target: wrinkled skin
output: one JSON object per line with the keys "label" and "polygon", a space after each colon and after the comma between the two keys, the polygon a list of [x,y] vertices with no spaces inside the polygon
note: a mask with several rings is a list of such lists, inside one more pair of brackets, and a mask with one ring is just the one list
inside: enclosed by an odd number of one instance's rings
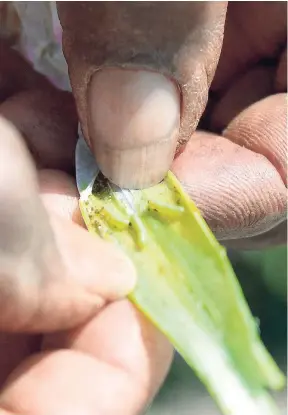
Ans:
{"label": "wrinkled skin", "polygon": [[[72,95],[58,90],[1,42],[0,77],[0,316],[0,415],[116,414],[135,415],[141,412],[157,391],[166,375],[172,358],[172,349],[164,337],[145,320],[124,297],[135,284],[134,269],[128,260],[113,248],[90,236],[84,228],[77,205],[78,196],[73,175],[74,151],[77,138],[77,115]],[[286,162],[287,84],[286,3],[230,3],[225,21],[225,3],[212,4],[204,3],[159,3],[150,8],[143,3],[140,19],[133,3],[111,4],[106,3],[72,4],[62,2],[59,7],[60,18],[64,28],[64,52],[67,59],[77,108],[87,141],[99,157],[98,135],[90,134],[87,118],[86,90],[91,74],[104,66],[119,66],[160,71],[180,88],[181,100],[179,132],[171,139],[171,146],[179,150],[171,167],[197,204],[217,237],[227,245],[245,248],[258,248],[283,243],[286,239]],[[217,66],[225,24],[224,41],[220,60]],[[118,36],[113,36],[115,26],[119,28]],[[194,132],[204,111],[198,130]],[[151,25],[158,30],[147,31]],[[209,102],[206,106],[210,83]],[[126,150],[124,141],[121,152]]]}

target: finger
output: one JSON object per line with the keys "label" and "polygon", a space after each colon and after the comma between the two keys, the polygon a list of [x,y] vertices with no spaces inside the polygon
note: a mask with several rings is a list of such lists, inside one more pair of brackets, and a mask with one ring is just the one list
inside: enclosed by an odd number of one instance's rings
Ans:
{"label": "finger", "polygon": [[74,157],[77,138],[77,114],[72,94],[52,88],[44,88],[36,90],[30,90],[15,94],[0,105],[0,114],[8,120],[21,132],[32,155],[39,169],[40,168],[60,169],[71,173],[74,167]]}
{"label": "finger", "polygon": [[0,333],[0,391],[11,372],[31,354],[39,351],[41,346],[41,336],[32,336],[24,334]]}
{"label": "finger", "polygon": [[105,302],[125,295],[133,288],[135,281],[134,269],[129,261],[115,248],[92,236],[79,227],[56,217],[50,219],[50,223],[39,197],[36,178],[31,161],[19,134],[8,122],[1,118],[0,127],[0,193],[1,197],[0,234],[0,330],[13,331],[18,330],[41,331],[73,326],[93,315]]}
{"label": "finger", "polygon": [[228,126],[223,135],[238,145],[246,147],[256,153],[264,155],[277,170],[285,184],[287,183],[287,94],[284,93],[272,95],[254,104],[238,115]]}
{"label": "finger", "polygon": [[[36,356],[27,363],[11,382],[4,391],[0,399],[0,405],[15,413],[22,413],[32,415],[46,415],[62,413],[76,414],[80,413],[84,415],[94,413],[113,415],[119,413],[134,415],[139,413],[141,409],[137,401],[140,391],[132,378],[122,371],[87,355],[66,350],[60,350],[57,352]],[[131,395],[130,392],[136,392],[136,396]]]}
{"label": "finger", "polygon": [[51,215],[55,214],[64,218],[71,220],[75,223],[86,229],[86,226],[83,220],[79,207],[79,194],[76,185],[75,179],[71,176],[61,171],[47,169],[38,171],[38,179],[41,198],[47,210]]}
{"label": "finger", "polygon": [[274,87],[275,69],[270,66],[258,65],[246,72],[232,83],[231,87],[227,89],[211,111],[209,127],[212,131],[221,133],[228,125],[230,121],[238,115],[243,110],[252,104],[266,97],[274,92]]}
{"label": "finger", "polygon": [[96,2],[92,5],[87,3],[66,3],[58,2],[58,11],[63,30],[63,41],[64,53],[68,63],[71,83],[85,137],[92,147],[101,170],[111,180],[124,187],[145,187],[161,180],[172,163],[177,143],[187,142],[196,127],[207,101],[208,91],[220,53],[226,9],[226,2],[187,3],[135,2],[122,2],[114,3]]}
{"label": "finger", "polygon": [[[136,310],[128,301],[121,301],[110,305],[87,323],[76,329],[45,336],[44,349],[70,348],[91,355],[98,362],[102,362],[109,366],[99,366],[93,376],[93,385],[84,373],[80,386],[78,377],[78,393],[77,403],[67,398],[71,386],[67,380],[63,384],[64,388],[61,393],[62,399],[53,400],[57,407],[51,408],[51,414],[54,411],[62,413],[68,411],[73,404],[74,411],[84,413],[87,405],[87,412],[100,413],[104,410],[111,414],[118,413],[119,408],[123,408],[123,414],[135,414],[150,401],[160,386],[170,365],[173,351],[171,346],[161,333],[152,326],[143,315]],[[61,172],[54,172],[46,170],[39,173],[39,180],[42,197],[46,201],[45,206],[50,212],[59,213],[66,217],[73,217],[74,202],[77,198],[76,186],[72,178]],[[41,380],[36,376],[34,384],[34,376],[30,377],[30,371],[24,370],[24,386],[16,380],[15,392],[18,396],[38,393],[38,386]],[[47,396],[40,391],[40,398],[36,403],[29,399],[26,410],[33,415],[34,411],[38,415],[46,405]],[[58,374],[44,369],[43,382],[51,384],[48,388],[53,393],[52,386],[58,388],[53,379]],[[17,411],[21,409],[17,405],[10,393],[14,386],[8,386],[8,394],[4,393],[4,401],[8,395],[6,406],[11,404],[11,408]],[[120,382],[123,387],[127,380],[127,389],[120,393],[118,391],[118,372],[122,373]],[[43,365],[41,360],[40,367],[33,367],[32,375],[40,371]],[[73,375],[75,382],[79,373],[67,373],[69,380]],[[95,392],[99,400],[91,402],[90,394],[96,398]],[[109,397],[106,390],[107,383],[109,384]],[[111,404],[110,393],[115,397]],[[85,371],[85,359],[81,364]],[[110,369],[115,367],[115,373]],[[85,407],[84,402],[89,402]],[[62,366],[57,365],[59,370]]]}
{"label": "finger", "polygon": [[[76,187],[75,180],[64,172],[52,170],[40,170],[38,173],[38,179],[41,198],[49,214],[55,214],[79,224],[85,227],[79,209],[78,197],[79,197]],[[0,389],[10,373],[26,358],[30,355],[40,350],[41,337],[37,336],[19,334],[0,333]]]}
{"label": "finger", "polygon": [[[131,378],[128,384],[128,388],[126,394],[114,392],[115,377],[113,373],[107,377],[107,369],[103,374],[101,370],[93,375],[93,389],[84,382],[83,387],[85,394],[88,388],[94,396],[96,388],[101,399],[96,404],[88,404],[89,410],[97,413],[104,409],[113,413],[123,406],[123,413],[132,414],[136,413],[150,401],[160,386],[166,374],[172,358],[172,348],[162,335],[127,301],[122,301],[108,306],[107,311],[102,312],[88,323],[75,330],[47,336],[45,342],[45,348],[70,348],[87,353],[112,367],[122,370],[124,379]],[[66,210],[63,206],[68,207],[69,201],[74,208],[73,197],[77,198],[77,193],[73,179],[60,172],[44,171],[39,174],[42,197],[46,198],[46,207],[56,212],[57,206],[62,214],[71,216],[70,209]],[[57,409],[52,407],[51,412],[69,410],[70,402],[65,397],[69,394],[64,390],[61,399],[57,404]],[[103,393],[105,397],[106,377],[109,384],[109,391],[114,394],[114,408],[109,398],[103,400]],[[38,402],[40,409],[33,404],[29,409],[29,413],[41,413],[41,405],[46,406],[45,402]],[[24,394],[35,393],[35,386],[31,386]],[[83,403],[78,410],[85,414]],[[82,387],[79,393],[79,402],[81,402]],[[90,402],[89,397],[84,396],[84,400]],[[22,391],[21,386],[17,389],[21,395]],[[29,379],[29,373],[23,376]],[[51,383],[55,385],[52,376]],[[129,407],[134,408],[129,412]],[[65,195],[69,195],[68,201]],[[47,382],[46,376],[43,381]],[[98,407],[100,401],[102,406]],[[125,383],[122,378],[121,383]]]}
{"label": "finger", "polygon": [[[285,219],[287,210],[286,189],[281,177],[276,168],[262,155],[254,152],[234,143],[223,137],[199,131],[194,134],[193,138],[188,144],[183,153],[174,161],[172,169],[181,181],[191,197],[200,209],[206,220],[218,239],[227,240],[251,237],[262,233],[275,226]],[[276,135],[273,139],[278,140]]]}
{"label": "finger", "polygon": [[160,385],[171,361],[172,355],[172,347],[166,339],[147,319],[144,315],[140,312],[128,300],[124,300],[110,305],[95,318],[88,323],[74,330],[46,336],[44,343],[44,348],[71,348],[95,356],[102,361],[121,369],[132,376],[139,385],[142,385],[143,392],[145,399],[141,401],[146,401],[149,396],[153,395]]}
{"label": "finger", "polygon": [[[95,356],[102,361],[121,369],[135,380],[135,391],[141,384],[140,395],[133,390],[129,393],[135,397],[136,404],[142,406],[153,397],[164,378],[171,361],[172,348],[166,339],[149,323],[145,317],[141,314],[127,301],[121,301],[109,306],[88,323],[74,330],[59,333],[46,336],[44,342],[44,348],[71,348]],[[75,181],[67,175],[60,172],[47,171],[39,173],[40,190],[47,209],[51,212],[60,213],[64,216],[75,220],[75,209],[78,210],[78,194],[76,188]],[[123,396],[123,400],[131,398]],[[121,404],[116,401],[115,405]]]}
{"label": "finger", "polygon": [[38,72],[34,71],[31,65],[16,51],[9,47],[6,41],[0,38],[0,103],[16,93],[25,90],[42,88],[50,88],[51,86],[46,78]]}
{"label": "finger", "polygon": [[127,301],[120,301],[112,304],[87,324],[77,330],[57,335],[47,341],[46,346],[52,348],[72,348],[72,350],[53,351],[34,358],[12,376],[0,399],[0,404],[11,411],[28,413],[31,415],[52,414],[56,413],[83,414],[97,413],[134,415],[142,411],[161,384],[167,372],[172,356],[172,348],[160,333]]}
{"label": "finger", "polygon": [[287,42],[287,6],[286,2],[257,2],[253,1],[248,3],[244,2],[229,2],[226,21],[224,39],[219,64],[211,88],[214,92],[221,91],[231,85],[235,78],[250,68],[262,59],[276,60],[282,49]]}

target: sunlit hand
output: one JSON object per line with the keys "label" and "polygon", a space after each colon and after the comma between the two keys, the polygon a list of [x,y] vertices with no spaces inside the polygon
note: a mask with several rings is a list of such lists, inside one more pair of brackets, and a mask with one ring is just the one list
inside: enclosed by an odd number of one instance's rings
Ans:
{"label": "sunlit hand", "polygon": [[35,73],[19,56],[1,44],[0,77],[1,91],[0,120],[0,415],[119,414],[134,415],[140,412],[156,393],[167,372],[172,356],[172,348],[164,338],[124,297],[135,285],[135,271],[129,261],[117,250],[96,237],[90,236],[83,226],[78,208],[78,195],[73,176],[74,154],[77,135],[77,118],[72,95],[55,89],[41,76]]}

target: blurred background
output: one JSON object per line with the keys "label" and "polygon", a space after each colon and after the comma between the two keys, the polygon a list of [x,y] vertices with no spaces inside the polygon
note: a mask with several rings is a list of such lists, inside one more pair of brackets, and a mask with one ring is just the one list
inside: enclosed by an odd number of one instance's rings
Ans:
{"label": "blurred background", "polygon": [[[246,298],[255,317],[259,318],[262,338],[266,346],[282,370],[286,373],[287,361],[287,246],[257,252],[253,251],[245,252],[233,251],[229,252],[230,259],[241,284]],[[180,357],[176,355],[168,377],[160,392],[145,415],[221,415],[212,399],[187,365]],[[274,395],[283,415],[287,413],[287,390]]]}

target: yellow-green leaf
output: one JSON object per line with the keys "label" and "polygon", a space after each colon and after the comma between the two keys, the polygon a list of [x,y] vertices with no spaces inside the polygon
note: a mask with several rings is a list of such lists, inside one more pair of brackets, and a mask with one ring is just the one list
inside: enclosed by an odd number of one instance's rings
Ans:
{"label": "yellow-green leaf", "polygon": [[240,286],[226,255],[226,251],[216,240],[195,205],[188,197],[175,177],[170,171],[163,182],[149,189],[134,191],[123,190],[111,184],[99,173],[91,192],[83,191],[80,201],[81,212],[89,231],[98,235],[119,245],[133,261],[138,272],[138,284],[130,299],[166,336],[203,382],[217,402],[224,414],[237,415],[265,415],[276,414],[277,410],[266,389],[278,390],[284,386],[285,378],[260,340],[258,326],[247,305]]}

